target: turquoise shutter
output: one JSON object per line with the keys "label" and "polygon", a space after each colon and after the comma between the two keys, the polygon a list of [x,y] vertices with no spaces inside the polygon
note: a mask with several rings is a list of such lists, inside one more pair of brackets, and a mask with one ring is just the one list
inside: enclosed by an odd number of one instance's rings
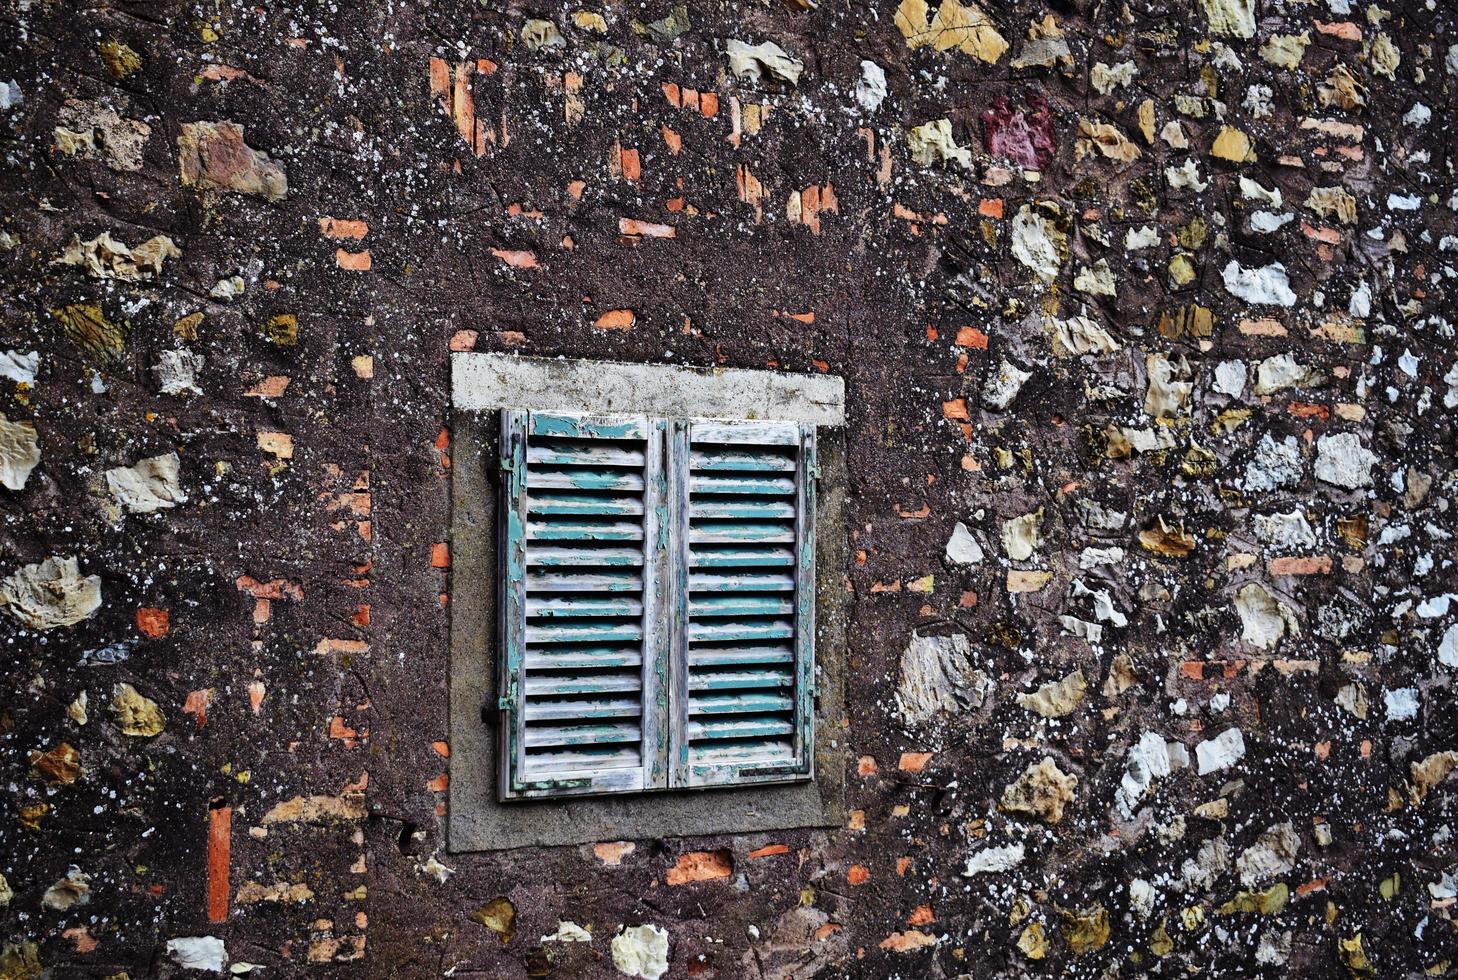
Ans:
{"label": "turquoise shutter", "polygon": [[790,423],[681,421],[672,423],[668,464],[668,491],[673,504],[673,568],[671,785],[683,787],[792,781],[813,775],[815,438],[813,427]]}
{"label": "turquoise shutter", "polygon": [[502,554],[500,699],[501,795],[503,799],[640,791],[667,785],[667,745],[663,732],[667,710],[666,633],[659,594],[667,557],[663,453],[666,422],[641,418],[611,418],[507,411],[502,415]]}

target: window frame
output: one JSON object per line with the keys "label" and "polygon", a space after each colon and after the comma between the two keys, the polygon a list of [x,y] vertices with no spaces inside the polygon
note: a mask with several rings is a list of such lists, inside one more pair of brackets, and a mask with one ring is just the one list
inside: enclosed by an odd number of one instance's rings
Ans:
{"label": "window frame", "polygon": [[[449,699],[444,810],[447,849],[453,853],[487,852],[611,841],[744,836],[747,848],[779,840],[784,831],[842,826],[846,819],[847,742],[844,685],[848,660],[852,596],[845,583],[854,561],[848,531],[849,486],[845,442],[845,382],[833,375],[455,351],[451,358],[449,573],[436,584],[449,588],[443,607],[449,621],[449,654],[431,645],[436,607],[403,607],[398,629],[417,639],[403,668],[425,697],[445,678]],[[697,414],[728,418],[789,418],[817,426],[816,666],[814,779],[797,783],[724,787],[711,792],[680,791],[502,802],[497,797],[497,622],[499,409],[508,407],[672,416]],[[421,525],[396,531],[403,549],[423,551],[422,574],[442,575],[428,567],[432,537]]]}

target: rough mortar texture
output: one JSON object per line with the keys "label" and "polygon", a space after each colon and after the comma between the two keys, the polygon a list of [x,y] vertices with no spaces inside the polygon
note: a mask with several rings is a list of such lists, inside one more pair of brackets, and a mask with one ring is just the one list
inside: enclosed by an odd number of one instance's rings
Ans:
{"label": "rough mortar texture", "polygon": [[[0,490],[0,580],[51,560],[55,588],[0,607],[0,977],[305,976],[407,978],[622,977],[618,964],[670,978],[1448,976],[1457,957],[1458,768],[1455,494],[1458,12],[1448,0],[748,0],[742,3],[215,3],[7,0],[0,16],[0,414],[35,428],[40,462]],[[534,850],[454,854],[445,837],[450,778],[452,350],[839,375],[847,384],[845,558],[829,573],[847,600],[845,825],[744,836],[644,837]],[[104,474],[176,453],[175,507],[118,508]],[[942,677],[954,688],[908,712],[901,677]],[[1296,511],[1311,535],[1269,535],[1267,518]],[[912,648],[947,652],[934,671],[901,669]],[[1003,528],[1033,514],[1013,553]]]}

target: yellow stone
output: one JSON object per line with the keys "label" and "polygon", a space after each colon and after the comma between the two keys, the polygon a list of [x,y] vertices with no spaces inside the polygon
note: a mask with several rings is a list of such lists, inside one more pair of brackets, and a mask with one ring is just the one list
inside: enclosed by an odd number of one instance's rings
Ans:
{"label": "yellow stone", "polygon": [[1236,163],[1252,162],[1256,159],[1249,136],[1237,128],[1226,125],[1219,132],[1210,151],[1212,156]]}

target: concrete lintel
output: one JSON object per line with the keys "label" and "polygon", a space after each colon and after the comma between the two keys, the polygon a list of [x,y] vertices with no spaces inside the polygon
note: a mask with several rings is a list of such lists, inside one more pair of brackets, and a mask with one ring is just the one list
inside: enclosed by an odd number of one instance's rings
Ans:
{"label": "concrete lintel", "polygon": [[607,361],[539,358],[497,353],[459,352],[452,354],[452,398],[456,409],[480,411],[507,408],[544,411],[733,419],[779,420],[835,427],[845,423],[844,379],[828,375],[787,374],[765,370],[710,369],[660,364],[633,364]]}

